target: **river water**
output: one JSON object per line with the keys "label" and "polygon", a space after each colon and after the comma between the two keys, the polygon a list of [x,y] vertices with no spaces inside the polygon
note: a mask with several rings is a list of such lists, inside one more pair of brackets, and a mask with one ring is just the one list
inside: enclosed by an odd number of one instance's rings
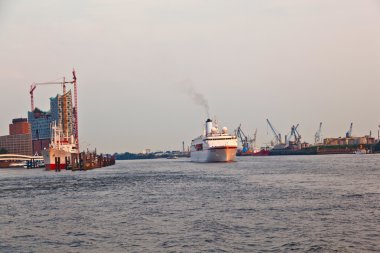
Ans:
{"label": "river water", "polygon": [[214,164],[204,164],[190,163],[187,159],[167,160],[118,161],[115,166],[88,171],[74,172],[70,171],[48,172],[38,169],[0,169],[0,252],[297,252],[380,252],[380,155],[332,155],[327,156],[245,157],[234,163]]}

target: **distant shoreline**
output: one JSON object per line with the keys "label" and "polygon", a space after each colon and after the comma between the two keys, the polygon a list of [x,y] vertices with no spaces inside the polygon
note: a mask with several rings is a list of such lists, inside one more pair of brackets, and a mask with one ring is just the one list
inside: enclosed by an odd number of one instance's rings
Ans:
{"label": "distant shoreline", "polygon": [[174,156],[179,157],[189,157],[189,153],[187,152],[174,152],[158,153],[154,153],[142,154],[140,153],[138,154],[126,152],[125,153],[119,154],[118,153],[114,154],[116,160],[139,160],[152,159],[169,158]]}

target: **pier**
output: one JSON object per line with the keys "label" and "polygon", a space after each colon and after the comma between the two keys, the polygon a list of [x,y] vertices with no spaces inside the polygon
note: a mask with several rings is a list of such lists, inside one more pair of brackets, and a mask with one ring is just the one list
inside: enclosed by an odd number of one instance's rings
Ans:
{"label": "pier", "polygon": [[38,165],[43,161],[43,157],[41,156],[31,156],[15,154],[0,154],[0,168],[9,167],[9,165],[13,162],[23,162],[27,161],[27,165],[26,163],[27,168],[36,168],[40,167]]}

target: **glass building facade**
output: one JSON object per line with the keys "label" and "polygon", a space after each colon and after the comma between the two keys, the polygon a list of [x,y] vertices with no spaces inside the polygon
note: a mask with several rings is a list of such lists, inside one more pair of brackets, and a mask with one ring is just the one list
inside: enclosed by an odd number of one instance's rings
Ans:
{"label": "glass building facade", "polygon": [[[28,120],[31,126],[31,132],[32,136],[34,153],[40,153],[41,150],[48,147],[51,137],[51,126],[54,121],[59,126],[63,126],[64,122],[64,117],[63,102],[64,100],[62,95],[58,95],[55,97],[50,98],[50,111],[43,111],[37,108],[32,112],[28,112]],[[65,95],[66,104],[67,132],[70,137],[74,132],[74,122],[72,102],[72,95],[70,89]],[[34,147],[38,147],[38,149]]]}

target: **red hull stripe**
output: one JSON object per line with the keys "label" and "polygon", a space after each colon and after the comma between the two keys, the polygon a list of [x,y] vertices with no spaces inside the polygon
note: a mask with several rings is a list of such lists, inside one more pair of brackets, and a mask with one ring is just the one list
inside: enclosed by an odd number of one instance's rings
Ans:
{"label": "red hull stripe", "polygon": [[224,149],[237,149],[237,147],[233,146],[225,146],[221,147],[211,147],[207,149],[209,150]]}
{"label": "red hull stripe", "polygon": [[[54,170],[56,169],[56,165],[54,164],[45,164],[45,168],[48,170]],[[60,170],[65,169],[65,164],[60,164],[59,167]]]}

